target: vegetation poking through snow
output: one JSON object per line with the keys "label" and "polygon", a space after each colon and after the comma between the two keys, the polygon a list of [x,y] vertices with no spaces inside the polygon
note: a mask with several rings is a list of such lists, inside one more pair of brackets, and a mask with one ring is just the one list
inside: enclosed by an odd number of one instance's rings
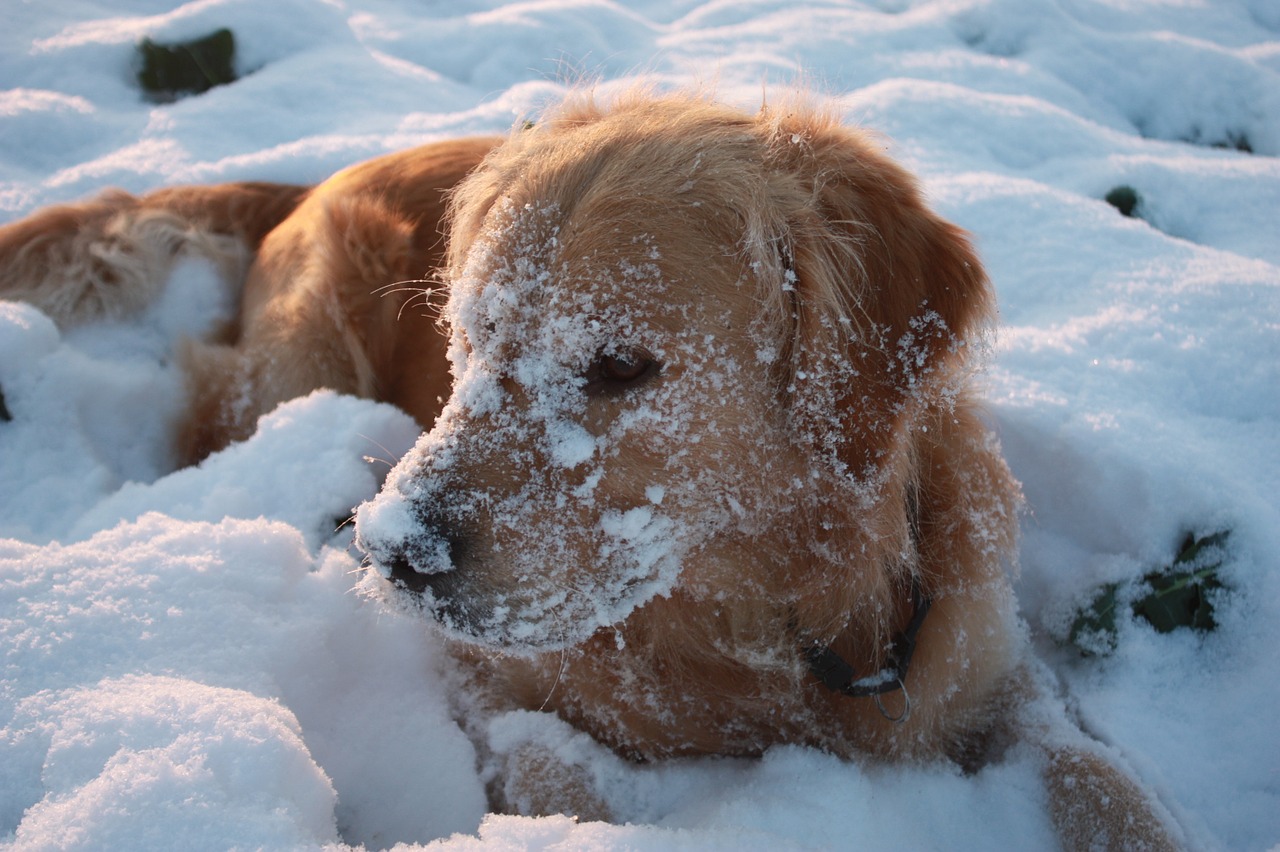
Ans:
{"label": "vegetation poking through snow", "polygon": [[1224,588],[1217,575],[1224,562],[1229,531],[1219,531],[1200,538],[1188,534],[1172,564],[1148,573],[1138,582],[1106,584],[1072,623],[1069,640],[1088,656],[1109,653],[1115,649],[1118,638],[1117,613],[1126,603],[1135,617],[1140,617],[1160,633],[1168,633],[1182,627],[1209,632],[1217,627],[1213,615],[1215,591]]}
{"label": "vegetation poking through snow", "polygon": [[138,50],[142,64],[137,76],[139,84],[150,97],[161,102],[167,102],[189,95],[201,94],[214,87],[234,82],[237,78],[234,68],[235,42],[232,30],[221,28],[206,36],[196,39],[168,44],[160,44],[148,38],[139,43]]}
{"label": "vegetation poking through snow", "polygon": [[1135,189],[1125,184],[1114,188],[1106,194],[1105,200],[1114,207],[1123,215],[1127,217],[1141,217],[1141,211],[1142,199]]}

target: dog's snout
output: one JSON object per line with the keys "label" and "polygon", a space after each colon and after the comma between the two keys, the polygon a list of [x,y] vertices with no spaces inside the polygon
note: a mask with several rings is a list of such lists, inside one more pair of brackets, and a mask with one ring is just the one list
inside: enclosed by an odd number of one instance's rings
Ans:
{"label": "dog's snout", "polygon": [[419,539],[410,544],[397,548],[378,561],[388,579],[399,587],[420,595],[429,591],[438,597],[449,579],[455,574],[461,564],[465,548],[462,536],[444,530],[435,525],[427,525]]}
{"label": "dog's snout", "polygon": [[491,612],[491,608],[472,599],[474,575],[469,574],[464,564],[466,547],[465,537],[455,532],[427,527],[421,537],[384,555],[377,564],[392,585],[422,599],[429,607],[431,613],[438,622],[454,629],[469,633],[478,619]]}
{"label": "dog's snout", "polygon": [[393,584],[416,594],[422,594],[430,588],[429,579],[433,575],[418,571],[404,552],[398,552],[389,559],[383,562],[381,566],[384,570],[388,578]]}

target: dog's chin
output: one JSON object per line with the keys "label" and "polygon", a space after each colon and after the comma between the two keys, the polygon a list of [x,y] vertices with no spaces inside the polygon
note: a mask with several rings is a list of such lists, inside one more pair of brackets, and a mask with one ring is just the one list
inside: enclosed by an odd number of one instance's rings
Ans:
{"label": "dog's chin", "polygon": [[505,591],[475,582],[469,571],[457,570],[416,577],[405,583],[398,574],[381,583],[394,608],[413,615],[432,618],[450,640],[509,655],[530,656],[562,651],[582,644],[600,631],[617,627],[633,613],[661,593],[652,582],[637,581],[618,590],[592,589],[569,595],[555,589],[532,590],[527,587]]}

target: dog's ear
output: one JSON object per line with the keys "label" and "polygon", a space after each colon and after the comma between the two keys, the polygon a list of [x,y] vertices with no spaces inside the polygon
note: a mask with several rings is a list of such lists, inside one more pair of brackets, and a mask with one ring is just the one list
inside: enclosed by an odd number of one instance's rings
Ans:
{"label": "dog's ear", "polygon": [[811,112],[766,116],[769,151],[768,170],[782,216],[771,228],[783,296],[775,301],[784,331],[784,379],[800,433],[813,441],[849,475],[861,479],[875,476],[904,445],[924,408],[948,404],[963,378],[965,357],[989,317],[992,301],[987,279],[965,233],[928,210],[913,177],[879,150],[872,137]]}
{"label": "dog's ear", "polygon": [[328,291],[309,295],[334,300],[328,312],[344,340],[355,377],[355,393],[370,398],[380,398],[381,377],[390,372],[402,306],[423,289],[411,286],[411,280],[428,271],[412,269],[414,223],[377,198],[359,195],[333,197],[324,207],[324,224],[315,235],[318,266],[326,279],[315,284]]}
{"label": "dog's ear", "polygon": [[465,265],[467,256],[480,234],[489,211],[511,181],[508,164],[517,159],[513,152],[518,146],[509,142],[494,155],[458,183],[449,194],[445,222],[447,233],[444,268],[451,277],[457,277]]}

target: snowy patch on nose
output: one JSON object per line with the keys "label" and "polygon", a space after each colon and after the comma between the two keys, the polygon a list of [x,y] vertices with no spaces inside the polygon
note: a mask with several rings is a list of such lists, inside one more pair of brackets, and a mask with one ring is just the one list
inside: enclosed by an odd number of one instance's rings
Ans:
{"label": "snowy patch on nose", "polygon": [[421,574],[434,574],[449,571],[454,569],[447,539],[434,530],[425,527],[421,514],[410,501],[396,487],[386,487],[375,498],[360,505],[356,512],[356,546],[368,556],[371,565],[383,579],[392,579],[394,571],[408,569]]}

